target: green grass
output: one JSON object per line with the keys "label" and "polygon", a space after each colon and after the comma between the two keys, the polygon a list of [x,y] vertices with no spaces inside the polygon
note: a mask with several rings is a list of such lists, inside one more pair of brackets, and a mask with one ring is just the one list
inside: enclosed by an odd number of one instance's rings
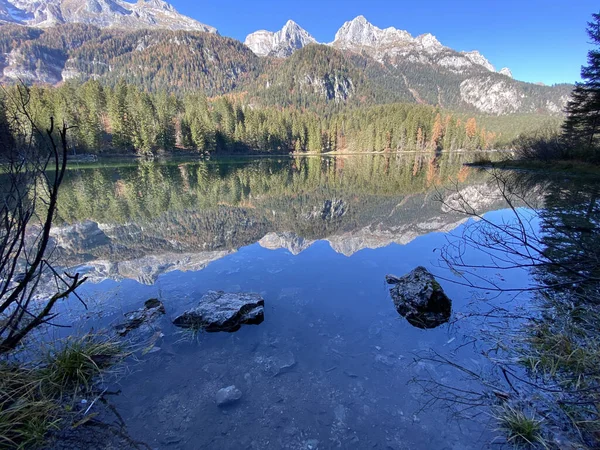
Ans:
{"label": "green grass", "polygon": [[40,361],[33,362],[28,366],[0,362],[0,449],[35,449],[43,446],[51,432],[81,420],[82,411],[72,407],[83,397],[97,394],[94,389],[95,382],[114,371],[115,365],[123,361],[129,355],[121,342],[105,336],[89,334],[79,337],[71,337],[53,344],[53,348],[47,351]]}
{"label": "green grass", "polygon": [[176,333],[182,337],[176,342],[199,343],[200,341],[200,337],[204,332],[204,328],[201,326],[190,326],[185,328],[184,328]]}
{"label": "green grass", "polygon": [[505,435],[508,443],[518,447],[536,447],[548,448],[548,445],[542,434],[542,427],[543,421],[527,415],[523,410],[506,403],[496,409],[494,416],[498,424],[497,430]]}
{"label": "green grass", "polygon": [[107,337],[91,334],[87,334],[80,337],[69,337],[46,353],[43,371],[46,375],[50,386],[52,386],[60,392],[69,391],[89,390],[94,379],[104,374],[108,369],[128,356],[122,343]]}
{"label": "green grass", "polygon": [[600,444],[600,373],[598,369],[600,365],[600,313],[594,293],[588,293],[570,297],[571,301],[564,301],[563,296],[545,296],[546,306],[554,313],[543,321],[531,325],[517,352],[518,360],[530,372],[533,381],[542,385],[547,382],[563,389],[565,393],[548,407],[555,412],[556,417],[561,417],[574,436],[579,436],[582,441],[597,449]]}
{"label": "green grass", "polygon": [[40,447],[49,431],[57,429],[61,422],[62,408],[53,397],[46,394],[44,389],[45,377],[37,370],[24,368],[4,363],[0,365],[0,448],[12,448],[23,449]]}

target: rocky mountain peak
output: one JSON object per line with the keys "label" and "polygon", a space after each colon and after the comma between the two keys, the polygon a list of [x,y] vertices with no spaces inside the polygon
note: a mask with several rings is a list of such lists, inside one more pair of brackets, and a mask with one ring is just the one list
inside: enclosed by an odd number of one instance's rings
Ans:
{"label": "rocky mountain peak", "polygon": [[425,50],[431,53],[439,52],[445,48],[437,39],[434,35],[428,33],[419,36],[415,39],[423,48]]}
{"label": "rocky mountain peak", "polygon": [[469,52],[461,52],[466,58],[474,64],[480,65],[480,66],[484,67],[491,72],[495,72],[496,71],[493,65],[478,51],[473,51]]}
{"label": "rocky mountain peak", "polygon": [[150,28],[159,28],[176,30],[199,31],[217,33],[216,29],[181,14],[170,4],[162,0],[138,0],[135,4],[124,0],[0,0],[0,22],[7,22],[43,28],[68,23],[84,23],[102,27],[110,27],[131,29]]}
{"label": "rocky mountain peak", "polygon": [[141,7],[145,6],[166,11],[172,12],[176,12],[175,8],[170,4],[162,0],[138,0],[137,2]]}
{"label": "rocky mountain peak", "polygon": [[511,78],[513,78],[513,76],[512,72],[509,68],[505,67],[498,72],[501,74],[507,76]]}
{"label": "rocky mountain peak", "polygon": [[345,23],[338,31],[332,44],[337,47],[350,49],[358,47],[375,47],[381,45],[388,45],[394,42],[399,42],[412,40],[412,36],[408,32],[391,27],[385,29],[381,29],[368,22],[366,18],[361,15],[352,20]]}
{"label": "rocky mountain peak", "polygon": [[265,30],[258,31],[247,36],[245,43],[257,56],[265,56],[288,57],[295,51],[317,41],[305,30],[292,20],[288,20],[282,29],[277,32],[272,32]]}
{"label": "rocky mountain peak", "polygon": [[[479,51],[459,52],[445,46],[433,35],[428,33],[413,37],[409,32],[392,27],[382,29],[372,24],[362,14],[344,24],[336,33],[334,41],[328,44],[336,48],[366,54],[382,64],[390,63],[395,66],[406,62],[437,66],[458,74],[496,72],[494,67]],[[293,21],[289,20],[279,32],[261,30],[251,34],[246,39],[245,43],[257,56],[268,56],[285,57],[311,43],[317,43],[314,38]],[[512,76],[507,68],[502,74]]]}
{"label": "rocky mountain peak", "polygon": [[411,56],[417,60],[426,59],[447,49],[431,34],[425,34],[415,37],[406,31],[391,27],[382,29],[368,22],[364,16],[359,16],[353,20],[345,23],[336,34],[335,39],[332,45],[338,48],[359,52],[365,52],[380,62],[389,57],[407,56],[411,53],[422,54],[422,59],[417,55]]}

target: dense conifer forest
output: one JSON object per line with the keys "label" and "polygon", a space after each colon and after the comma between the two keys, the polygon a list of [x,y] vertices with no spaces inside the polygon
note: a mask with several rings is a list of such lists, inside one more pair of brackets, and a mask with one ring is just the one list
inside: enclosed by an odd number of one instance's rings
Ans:
{"label": "dense conifer forest", "polygon": [[35,86],[26,90],[21,86],[14,86],[6,90],[4,102],[8,117],[17,117],[20,113],[11,107],[11,99],[25,94],[29,96],[29,106],[32,116],[40,128],[47,127],[50,116],[60,122],[78,125],[70,131],[71,145],[75,152],[93,153],[104,152],[150,155],[179,148],[201,153],[235,153],[253,151],[272,153],[305,152],[317,153],[350,149],[354,151],[489,149],[496,143],[499,136],[479,125],[475,117],[465,117],[430,106],[405,103],[373,106],[325,115],[301,108],[251,107],[237,96],[221,96],[209,99],[200,93],[189,93],[176,96],[165,91],[147,92],[134,85],[121,81],[114,87],[106,87],[96,80],[83,83],[66,83],[57,88]]}

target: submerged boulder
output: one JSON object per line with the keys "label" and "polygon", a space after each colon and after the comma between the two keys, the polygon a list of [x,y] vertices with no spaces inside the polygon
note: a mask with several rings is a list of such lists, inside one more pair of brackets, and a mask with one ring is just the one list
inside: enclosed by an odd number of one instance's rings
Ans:
{"label": "submerged boulder", "polygon": [[419,267],[403,277],[396,277],[390,274],[386,278],[387,283],[395,285],[390,292],[398,313],[405,317],[410,324],[416,327],[424,329],[435,328],[449,321],[451,315],[452,303],[432,274],[423,267]]}
{"label": "submerged boulder", "polygon": [[216,395],[216,404],[220,407],[229,406],[235,403],[241,399],[243,394],[236,386],[233,385],[219,390]]}
{"label": "submerged boulder", "polygon": [[211,332],[225,331],[230,332],[236,331],[244,324],[261,324],[264,320],[264,300],[260,295],[253,293],[227,293],[220,291],[209,291],[200,301],[199,305],[177,317],[173,322],[177,326],[185,328],[201,328]]}
{"label": "submerged boulder", "polygon": [[166,313],[163,303],[157,299],[150,299],[145,302],[144,308],[131,312],[125,314],[126,322],[116,325],[115,328],[116,332],[121,336],[125,336],[136,329],[155,320]]}

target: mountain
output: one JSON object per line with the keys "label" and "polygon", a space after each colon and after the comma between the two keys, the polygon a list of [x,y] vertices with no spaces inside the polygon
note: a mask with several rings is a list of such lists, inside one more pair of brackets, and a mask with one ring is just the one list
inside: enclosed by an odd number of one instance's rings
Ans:
{"label": "mountain", "polygon": [[[381,29],[370,23],[361,15],[352,20],[345,23],[338,31],[333,42],[329,44],[335,48],[369,56],[381,63],[387,62],[396,63],[402,61],[435,65],[443,67],[457,73],[463,73],[470,70],[496,72],[494,66],[482,55],[478,51],[464,52],[458,52],[442,45],[433,34],[425,34],[415,37],[406,31],[392,27]],[[245,43],[249,47],[259,56],[288,57],[296,50],[317,42],[309,33],[290,20],[283,29],[277,33],[273,33],[266,31],[259,31],[248,36]],[[501,73],[506,74],[510,73],[509,69],[502,69]]]}
{"label": "mountain", "polygon": [[138,0],[135,4],[122,0],[0,0],[0,22],[32,26],[43,28],[70,23],[82,23],[94,25],[101,27],[110,27],[131,29],[148,28],[159,28],[217,33],[215,28],[204,24],[178,13],[172,5],[161,0]]}
{"label": "mountain", "polygon": [[271,104],[292,104],[311,107],[307,99],[317,97],[335,105],[346,104],[383,103],[397,101],[405,101],[436,105],[450,109],[471,110],[496,115],[519,113],[561,114],[572,91],[572,85],[561,85],[540,89],[536,86],[513,79],[511,70],[505,67],[499,71],[478,51],[460,52],[444,46],[431,33],[414,37],[406,31],[391,27],[382,29],[368,22],[363,15],[343,24],[336,34],[333,42],[326,45],[333,51],[315,50],[314,39],[301,39],[296,36],[311,36],[292,22],[295,33],[286,32],[288,25],[279,33],[258,32],[248,36],[246,43],[257,56],[288,58],[260,78],[263,84],[253,91]]}
{"label": "mountain", "polygon": [[413,51],[422,52],[426,54],[437,54],[446,48],[432,35],[428,34],[414,38],[406,31],[393,28],[380,29],[368,22],[364,16],[359,16],[353,20],[345,23],[337,32],[334,41],[330,44],[334,47],[353,51],[358,53],[365,52],[380,62],[387,56],[408,55]]}
{"label": "mountain", "polygon": [[288,57],[296,50],[317,42],[309,33],[293,21],[289,20],[279,32],[271,32],[264,30],[258,31],[247,36],[245,43],[256,55],[261,56]]}
{"label": "mountain", "polygon": [[261,102],[274,106],[279,105],[313,108],[319,111],[338,110],[344,107],[399,102],[405,102],[434,105],[449,109],[498,115],[518,113],[561,114],[572,90],[572,85],[540,86],[515,80],[504,74],[493,72],[479,65],[462,73],[436,65],[402,59],[380,62],[365,54],[359,54],[349,50],[341,50],[331,46],[311,44],[295,52],[291,57],[269,63],[260,75],[246,89]]}
{"label": "mountain", "polygon": [[259,31],[248,36],[245,45],[236,40],[220,36],[214,30],[177,13],[172,6],[160,0],[140,0],[135,4],[119,0],[0,0],[0,66],[0,83],[20,80],[31,83],[57,84],[69,80],[85,81],[93,78],[113,86],[122,78],[147,90],[167,90],[174,93],[202,90],[208,97],[235,93],[243,96],[249,104],[299,107],[325,113],[350,107],[397,102],[408,102],[433,105],[452,110],[500,115],[516,113],[561,114],[572,91],[572,85],[539,86],[514,80],[508,68],[498,71],[479,51],[459,52],[446,47],[430,34],[413,37],[407,32],[392,27],[381,29],[371,24],[362,16],[345,23],[336,34],[334,41],[328,45],[317,44],[315,38],[291,20],[278,32]]}
{"label": "mountain", "polygon": [[56,84],[68,80],[98,79],[114,85],[120,78],[148,89],[178,91],[201,90],[210,96],[223,94],[232,91],[258,75],[261,65],[259,59],[239,41],[212,33],[179,30],[149,29],[124,30],[117,28],[101,29],[92,25],[76,24],[66,24],[44,29],[28,28],[17,25],[0,25],[0,81],[21,80],[32,83]]}

